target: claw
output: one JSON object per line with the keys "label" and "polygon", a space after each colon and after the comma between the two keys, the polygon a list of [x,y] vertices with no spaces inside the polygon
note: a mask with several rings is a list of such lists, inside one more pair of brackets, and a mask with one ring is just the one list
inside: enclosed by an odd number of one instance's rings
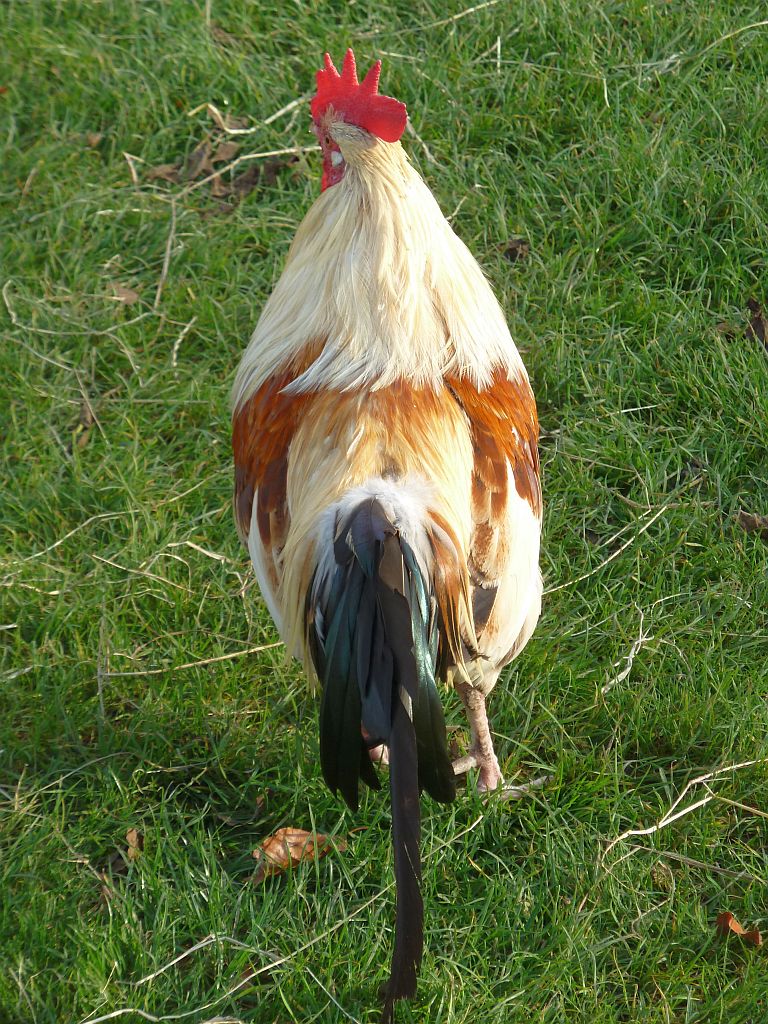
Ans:
{"label": "claw", "polygon": [[520,799],[527,795],[533,791],[544,787],[547,782],[551,781],[553,775],[542,775],[525,784],[505,786],[500,791],[500,798],[504,800],[513,800]]}

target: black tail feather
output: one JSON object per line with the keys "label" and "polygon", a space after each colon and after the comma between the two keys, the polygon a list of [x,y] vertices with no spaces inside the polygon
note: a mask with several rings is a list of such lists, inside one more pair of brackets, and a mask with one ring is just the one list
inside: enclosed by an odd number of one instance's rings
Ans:
{"label": "black tail feather", "polygon": [[359,780],[379,786],[362,733],[363,727],[370,740],[388,744],[397,904],[394,950],[390,976],[385,988],[384,1021],[391,1020],[394,1001],[414,995],[423,946],[423,905],[420,889],[420,791],[425,788],[436,800],[449,801],[455,796],[453,771],[448,752],[442,706],[435,682],[438,626],[436,604],[427,578],[415,555],[375,498],[362,501],[337,528],[334,546],[335,571],[332,580],[314,580],[307,606],[308,645],[323,688],[320,716],[320,751],[323,774],[331,790],[340,792],[350,807],[357,808]]}
{"label": "black tail feather", "polygon": [[384,1002],[382,1022],[391,1021],[395,1001],[415,996],[417,975],[421,963],[423,946],[423,901],[420,889],[421,872],[420,853],[420,809],[416,741],[411,721],[403,702],[398,699],[390,739],[390,781],[395,874],[397,897],[394,948],[389,979],[383,988],[382,994]]}

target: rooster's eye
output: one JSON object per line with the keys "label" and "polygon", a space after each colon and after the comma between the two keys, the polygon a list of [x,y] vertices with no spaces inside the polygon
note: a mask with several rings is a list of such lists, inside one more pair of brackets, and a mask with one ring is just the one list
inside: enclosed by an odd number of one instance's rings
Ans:
{"label": "rooster's eye", "polygon": [[324,141],[327,146],[331,146],[331,141],[330,136],[326,134],[324,138]]}

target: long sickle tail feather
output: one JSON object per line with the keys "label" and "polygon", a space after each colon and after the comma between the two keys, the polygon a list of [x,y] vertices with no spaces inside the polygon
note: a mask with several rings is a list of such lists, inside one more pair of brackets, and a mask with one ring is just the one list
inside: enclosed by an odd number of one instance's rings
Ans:
{"label": "long sickle tail feather", "polygon": [[397,904],[394,947],[390,976],[384,987],[383,1024],[392,1020],[394,1001],[414,995],[423,946],[423,903],[420,890],[420,791],[425,788],[436,800],[449,801],[455,796],[453,771],[448,752],[442,706],[435,682],[438,633],[437,607],[429,583],[413,551],[375,496],[358,503],[337,526],[334,543],[334,569],[323,578],[315,577],[308,596],[307,613],[308,644],[323,690],[320,713],[320,749],[322,772],[331,791],[339,791],[352,809],[357,809],[359,780],[379,788],[362,735],[363,728],[372,742],[388,744]]}

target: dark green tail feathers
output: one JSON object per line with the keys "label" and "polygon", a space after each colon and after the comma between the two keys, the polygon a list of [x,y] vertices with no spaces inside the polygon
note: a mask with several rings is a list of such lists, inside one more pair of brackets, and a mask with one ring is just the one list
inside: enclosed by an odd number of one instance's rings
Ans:
{"label": "dark green tail feathers", "polygon": [[[436,800],[447,802],[455,797],[454,776],[448,754],[443,711],[435,680],[438,636],[436,603],[411,547],[400,535],[375,497],[358,504],[337,526],[334,545],[335,571],[329,588],[316,579],[310,589],[307,626],[314,665],[323,687],[320,717],[320,747],[323,775],[332,792],[340,791],[350,808],[357,810],[359,777],[374,788],[380,787],[367,753],[369,746],[390,742],[397,702],[404,702],[416,737],[419,790],[425,790]],[[323,601],[322,588],[329,595]]]}
{"label": "dark green tail feathers", "polygon": [[455,797],[454,775],[448,752],[443,711],[435,680],[438,639],[438,614],[430,584],[415,555],[375,496],[359,502],[336,526],[331,578],[314,578],[307,603],[307,634],[314,665],[323,688],[320,712],[320,753],[323,775],[332,792],[339,791],[352,809],[357,809],[359,779],[376,789],[380,786],[368,752],[370,746],[385,742],[389,750],[395,871],[398,894],[394,952],[390,979],[385,988],[384,1020],[391,1019],[393,1001],[414,994],[423,941],[423,912],[419,883],[420,791],[425,790],[436,800],[447,802]]}

